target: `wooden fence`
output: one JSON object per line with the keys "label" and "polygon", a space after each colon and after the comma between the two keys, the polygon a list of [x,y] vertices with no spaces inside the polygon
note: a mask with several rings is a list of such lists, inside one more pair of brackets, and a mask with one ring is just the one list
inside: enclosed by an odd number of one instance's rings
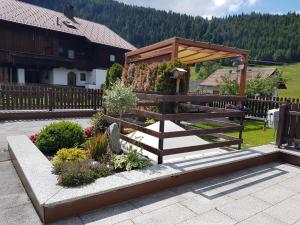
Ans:
{"label": "wooden fence", "polygon": [[32,85],[1,84],[0,85],[0,110],[47,110],[51,111],[54,109],[93,109],[95,110],[102,106],[102,91],[100,90],[84,89],[84,88],[60,86]]}
{"label": "wooden fence", "polygon": [[[124,128],[131,128],[152,136],[158,138],[158,146],[154,147],[135,139],[125,135],[121,135],[121,139],[128,143],[135,145],[158,156],[158,162],[160,165],[163,161],[163,156],[196,151],[226,146],[237,145],[240,149],[242,142],[242,137],[244,114],[243,112],[237,110],[223,109],[200,105],[194,105],[189,102],[197,102],[208,103],[215,100],[224,101],[238,101],[242,102],[246,101],[247,98],[235,96],[200,96],[178,95],[164,95],[156,94],[138,93],[137,95],[140,101],[137,108],[131,111],[132,112],[121,119],[115,116],[105,116],[105,119],[110,123],[114,122],[120,124]],[[164,149],[164,143],[165,139],[170,138],[190,136],[191,135],[210,135],[223,139],[217,142],[194,146],[190,146]],[[186,130],[169,132],[165,130],[165,121],[169,120],[178,122],[197,120],[198,123],[211,124],[216,126],[216,128],[202,129],[187,125],[186,126]],[[176,104],[175,108],[184,103],[185,101],[185,107],[192,109],[194,112],[182,113],[177,112],[173,113],[166,113],[166,104],[171,102]],[[139,124],[135,119],[136,117],[141,118],[151,118],[159,122],[159,130],[155,131],[148,128],[143,124]],[[220,121],[214,118],[235,117],[240,119],[240,124]],[[144,107],[153,105],[158,105],[161,112],[153,112],[146,109]],[[239,132],[239,137],[235,138],[222,133],[232,132],[234,131]],[[193,109],[198,109],[198,112]]]}
{"label": "wooden fence", "polygon": [[[248,117],[249,116],[261,118],[266,118],[268,110],[269,110],[281,107],[279,106],[286,103],[294,103],[299,105],[300,103],[300,99],[293,98],[265,97],[248,97],[246,103],[245,101],[245,105],[249,110],[249,112],[247,112]],[[237,103],[233,101],[215,101],[210,104],[211,108],[212,107],[224,108],[229,104],[235,105]]]}
{"label": "wooden fence", "polygon": [[278,127],[277,132],[277,137],[276,144],[280,147],[284,144],[293,145],[297,148],[299,148],[300,144],[300,108],[299,104],[284,104],[280,106],[279,119]]}

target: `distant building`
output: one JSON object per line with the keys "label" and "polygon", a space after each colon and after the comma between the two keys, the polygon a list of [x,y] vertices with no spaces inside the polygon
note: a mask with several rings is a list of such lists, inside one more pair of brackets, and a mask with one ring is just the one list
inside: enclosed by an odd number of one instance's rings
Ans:
{"label": "distant building", "polygon": [[74,9],[72,5],[67,5],[62,13],[43,8],[19,1],[15,0],[0,0],[0,82],[35,83],[62,85],[80,86],[88,88],[99,88],[104,83],[106,75],[106,70],[115,62],[123,64],[124,62],[125,53],[136,48],[105,26],[100,24],[74,17]]}
{"label": "distant building", "polygon": [[[189,88],[191,93],[192,92],[198,92],[208,94],[219,94],[219,90],[218,86],[223,83],[222,78],[222,77],[227,76],[231,77],[233,79],[239,78],[240,76],[240,72],[237,72],[233,69],[218,69],[213,73],[206,79],[202,81],[198,80],[190,81]],[[265,79],[277,73],[278,72],[277,68],[259,68],[249,67],[247,71],[247,80],[254,79],[260,76],[260,79]]]}

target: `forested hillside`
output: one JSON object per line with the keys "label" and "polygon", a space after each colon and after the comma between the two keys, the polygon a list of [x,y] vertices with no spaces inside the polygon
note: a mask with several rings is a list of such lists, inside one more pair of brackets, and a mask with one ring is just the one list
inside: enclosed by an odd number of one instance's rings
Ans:
{"label": "forested hillside", "polygon": [[144,46],[170,37],[177,36],[200,40],[242,48],[251,50],[251,59],[268,60],[282,62],[295,62],[300,60],[300,15],[294,13],[290,13],[286,15],[273,15],[253,13],[249,15],[243,15],[231,16],[224,18],[215,18],[208,20],[201,17],[196,17],[170,12],[161,11],[153,9],[127,5],[111,0],[23,0],[23,1],[38,5],[59,11],[63,11],[64,5],[70,3],[74,5],[76,16],[101,23],[107,26],[138,47]]}

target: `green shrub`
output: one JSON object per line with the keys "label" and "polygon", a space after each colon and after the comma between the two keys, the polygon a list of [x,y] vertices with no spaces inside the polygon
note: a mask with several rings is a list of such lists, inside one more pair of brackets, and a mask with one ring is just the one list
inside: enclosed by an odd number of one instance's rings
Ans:
{"label": "green shrub", "polygon": [[84,160],[86,161],[72,162],[67,162],[62,164],[61,167],[61,171],[58,178],[58,184],[63,186],[72,187],[88,184],[92,183],[93,182],[98,178],[108,176],[113,174],[113,171],[109,168],[101,164],[95,165],[92,164],[92,161],[88,160]]}
{"label": "green shrub", "polygon": [[148,126],[149,125],[151,125],[157,122],[155,120],[151,118],[147,118],[145,122],[143,123]]}
{"label": "green shrub", "polygon": [[93,132],[97,134],[100,133],[104,133],[109,124],[104,120],[104,113],[100,111],[101,112],[98,112],[92,116],[91,121],[92,128]]}
{"label": "green shrub", "polygon": [[[157,78],[155,82],[155,91],[162,92],[166,92],[175,93],[176,89],[176,80],[172,78],[174,73],[170,72],[176,67],[187,69],[185,65],[178,61],[171,61],[173,62],[164,63],[166,62],[159,64],[159,65],[157,73]],[[180,93],[186,93],[188,88],[188,77],[185,78],[187,79],[181,80],[180,85]]]}
{"label": "green shrub", "polygon": [[139,153],[137,149],[133,148],[131,144],[127,153],[127,154],[118,155],[114,157],[113,163],[115,170],[121,170],[121,171],[125,170],[129,171],[135,169],[141,169],[150,166],[151,164],[150,160]]}
{"label": "green shrub", "polygon": [[75,161],[79,161],[84,160],[88,158],[88,151],[78,148],[62,148],[64,149],[60,149],[55,155],[52,161],[53,165],[55,166],[61,164],[65,162]]}
{"label": "green shrub", "polygon": [[53,123],[43,128],[39,134],[39,138],[36,142],[37,147],[45,154],[50,155],[54,155],[59,149],[66,148],[72,148],[81,145],[84,141],[84,134],[82,129],[80,125],[76,123],[68,121],[63,121],[61,122]]}
{"label": "green shrub", "polygon": [[121,65],[117,63],[114,64],[108,69],[105,83],[105,88],[108,89],[116,82],[116,80],[121,78],[123,69],[122,65]]}
{"label": "green shrub", "polygon": [[108,139],[106,135],[98,135],[96,136],[91,138],[87,141],[86,146],[87,149],[92,159],[93,158],[95,160],[100,160],[103,156],[107,154],[108,150],[108,143],[109,143]]}

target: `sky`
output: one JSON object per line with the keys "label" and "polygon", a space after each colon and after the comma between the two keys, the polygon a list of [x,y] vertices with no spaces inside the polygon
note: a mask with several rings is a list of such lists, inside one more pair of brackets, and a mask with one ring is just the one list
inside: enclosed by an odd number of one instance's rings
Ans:
{"label": "sky", "polygon": [[127,4],[149,7],[168,11],[170,10],[176,12],[183,13],[195,16],[200,16],[208,18],[215,17],[223,17],[227,15],[255,12],[267,13],[276,14],[283,14],[287,13],[291,11],[295,12],[300,13],[300,0],[118,0],[119,2],[123,2]]}

